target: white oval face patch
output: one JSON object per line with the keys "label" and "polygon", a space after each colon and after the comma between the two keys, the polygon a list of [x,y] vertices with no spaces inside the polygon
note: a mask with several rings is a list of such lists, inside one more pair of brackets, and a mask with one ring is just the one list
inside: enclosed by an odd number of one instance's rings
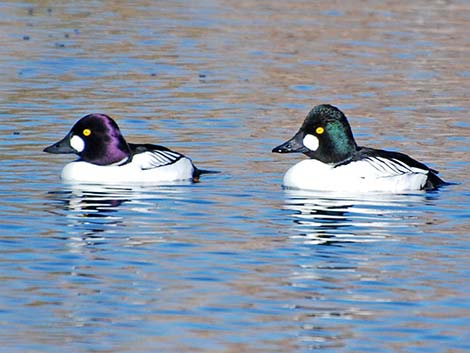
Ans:
{"label": "white oval face patch", "polygon": [[316,136],[309,134],[307,134],[303,139],[303,145],[307,148],[312,151],[316,151],[318,149],[319,145],[319,140]]}
{"label": "white oval face patch", "polygon": [[83,139],[80,137],[76,135],[74,135],[70,140],[70,144],[73,149],[79,153],[83,151],[85,147],[85,143]]}

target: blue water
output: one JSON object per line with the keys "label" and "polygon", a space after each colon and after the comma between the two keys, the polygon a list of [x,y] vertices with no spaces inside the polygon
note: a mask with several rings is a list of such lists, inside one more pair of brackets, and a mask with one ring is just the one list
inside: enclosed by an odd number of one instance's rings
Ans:
{"label": "blue water", "polygon": [[[451,4],[420,2],[411,4],[349,3],[339,10],[328,2],[158,2],[136,1],[133,5],[82,1],[47,6],[31,2],[0,2],[2,46],[0,50],[0,103],[2,167],[0,171],[0,352],[456,352],[468,352],[470,323],[470,268],[468,236],[470,225],[468,90],[468,19],[464,13],[465,2]],[[332,102],[347,113],[359,144],[403,151],[441,171],[442,178],[454,183],[437,191],[400,194],[343,194],[281,190],[282,173],[303,156],[271,154],[271,149],[293,135],[312,105]],[[198,167],[221,172],[203,176],[200,183],[137,187],[63,184],[59,178],[61,169],[73,156],[44,154],[41,149],[63,137],[76,120],[90,112],[104,112],[115,118],[128,141],[162,144],[190,156]]]}

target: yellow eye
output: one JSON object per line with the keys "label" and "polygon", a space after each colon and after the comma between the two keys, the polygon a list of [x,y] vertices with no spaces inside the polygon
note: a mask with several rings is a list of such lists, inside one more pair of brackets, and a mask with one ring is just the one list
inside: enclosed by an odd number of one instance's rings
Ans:
{"label": "yellow eye", "polygon": [[316,133],[319,134],[319,135],[324,133],[324,129],[323,127],[319,127],[316,129]]}
{"label": "yellow eye", "polygon": [[91,134],[91,130],[89,129],[84,129],[83,132],[84,137],[85,136],[89,136]]}

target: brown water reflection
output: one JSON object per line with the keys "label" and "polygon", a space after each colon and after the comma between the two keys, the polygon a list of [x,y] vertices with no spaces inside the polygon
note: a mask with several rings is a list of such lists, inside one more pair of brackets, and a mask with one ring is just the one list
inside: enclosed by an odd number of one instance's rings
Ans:
{"label": "brown water reflection", "polygon": [[[236,140],[249,138],[250,148],[240,148],[237,154],[249,161],[253,155],[270,150],[267,141],[281,141],[287,132],[296,129],[308,109],[315,104],[329,102],[342,107],[352,119],[353,130],[369,136],[359,141],[369,144],[410,151],[416,158],[431,162],[442,169],[447,160],[467,160],[465,151],[456,151],[460,143],[451,137],[469,137],[469,128],[454,125],[466,120],[468,93],[468,51],[466,3],[436,3],[384,4],[372,1],[360,6],[355,4],[256,2],[205,2],[198,4],[140,2],[135,6],[117,5],[104,2],[53,5],[46,3],[27,6],[6,5],[3,26],[4,47],[0,54],[4,79],[2,99],[14,126],[26,117],[43,120],[34,126],[34,131],[60,135],[63,129],[84,114],[93,111],[105,111],[121,121],[146,120],[146,129],[160,132],[162,140],[169,139],[183,145],[194,155],[190,145],[214,144],[222,155],[232,154]],[[266,156],[276,162],[280,174],[291,161],[275,156]],[[256,163],[250,166],[264,173],[273,166]],[[225,163],[209,151],[210,162]],[[54,132],[50,127],[47,117],[54,119]],[[141,137],[137,129],[130,136]],[[228,124],[212,124],[229,120]],[[229,128],[232,141],[226,136]]]}

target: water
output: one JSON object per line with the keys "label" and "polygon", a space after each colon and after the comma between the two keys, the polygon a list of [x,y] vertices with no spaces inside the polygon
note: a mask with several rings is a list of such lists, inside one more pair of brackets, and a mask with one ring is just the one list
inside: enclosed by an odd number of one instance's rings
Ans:
{"label": "water", "polygon": [[[5,352],[364,352],[468,352],[470,322],[468,241],[470,194],[468,190],[469,146],[469,9],[466,1],[394,3],[369,1],[352,3],[239,1],[161,2],[141,1],[126,3],[82,1],[58,3],[0,2],[1,141],[2,161],[0,191],[0,351]],[[331,102],[346,111],[359,144],[403,151],[441,171],[443,179],[457,183],[431,193],[349,195],[282,190],[280,184],[284,171],[303,157],[271,154],[271,148],[291,137],[312,105]],[[222,172],[204,176],[200,183],[143,187],[74,186],[62,184],[57,175],[71,156],[44,155],[41,149],[62,137],[79,117],[91,112],[103,112],[115,117],[128,141],[160,143],[190,156],[198,167]]]}

